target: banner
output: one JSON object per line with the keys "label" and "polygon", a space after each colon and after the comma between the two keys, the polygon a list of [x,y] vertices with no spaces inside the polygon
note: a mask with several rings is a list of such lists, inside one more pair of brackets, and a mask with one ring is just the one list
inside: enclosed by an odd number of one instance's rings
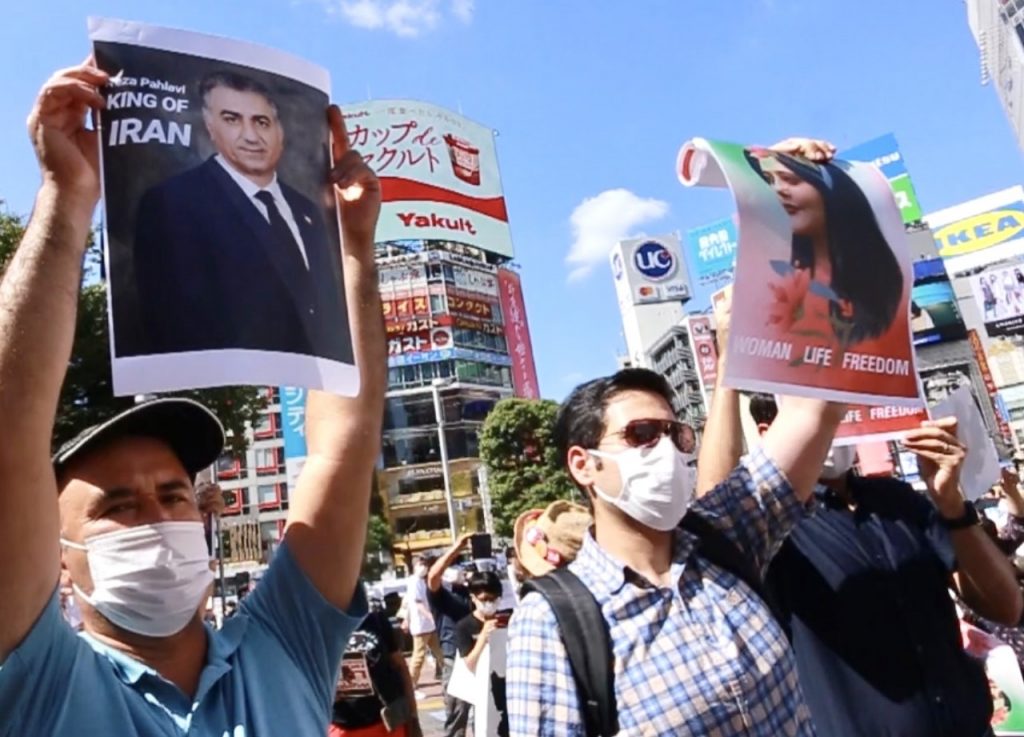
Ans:
{"label": "banner", "polygon": [[451,348],[453,344],[451,328],[440,327],[430,330],[425,330],[418,333],[388,338],[388,356],[396,356],[409,353],[416,353],[426,351],[438,351]]}
{"label": "banner", "polygon": [[970,329],[967,333],[968,340],[983,381],[986,391],[990,398],[1000,433],[1007,445],[1012,443],[1013,433],[1011,428],[999,410],[997,398],[998,394],[998,388],[990,368],[984,348],[976,330]]}
{"label": "banner", "polygon": [[921,422],[930,418],[925,407],[912,407],[885,405],[875,406],[855,405],[849,407],[837,430],[833,444],[839,446],[901,439],[906,431],[920,426]]}
{"label": "banner", "polygon": [[512,377],[516,396],[531,399],[540,399],[538,383],[520,278],[517,273],[508,269],[500,269],[497,276],[502,310],[505,321],[505,335],[512,364]]}
{"label": "banner", "polygon": [[710,317],[701,315],[694,315],[686,318],[686,322],[693,359],[696,366],[700,389],[705,402],[705,410],[710,412],[711,398],[717,377],[717,370],[718,356]]}
{"label": "banner", "polygon": [[839,154],[840,158],[847,161],[857,161],[870,164],[878,168],[888,181],[901,215],[902,221],[906,224],[916,223],[922,220],[922,211],[895,136],[890,133],[858,145]]}
{"label": "banner", "polygon": [[1024,333],[1024,263],[992,269],[969,277],[974,297],[982,316],[987,334],[994,338]]}
{"label": "banner", "polygon": [[514,256],[504,196],[500,180],[493,131],[449,110],[428,103],[409,100],[378,100],[342,105],[352,147],[360,151],[381,180],[383,204],[375,238],[377,242],[412,240],[441,240],[458,242],[509,258]]}
{"label": "banner", "polygon": [[394,322],[406,322],[414,318],[430,317],[430,307],[428,295],[417,295],[394,300],[382,300],[382,310],[385,321]]}
{"label": "banner", "polygon": [[116,20],[89,19],[89,32],[97,65],[112,76],[103,93],[107,105],[98,113],[114,391],[119,396],[235,384],[306,386],[351,395],[359,389],[344,298],[337,207],[328,175],[331,163],[326,113],[330,80],[326,70],[281,52],[222,38]]}
{"label": "banner", "polygon": [[710,305],[711,294],[733,281],[738,237],[734,218],[730,217],[687,231],[686,236],[686,251],[691,277],[693,297],[687,308],[693,311],[701,311]]}
{"label": "banner", "polygon": [[764,149],[752,149],[733,144],[695,139],[681,149],[677,168],[683,185],[730,186],[736,201],[740,236],[724,384],[737,389],[823,398],[857,404],[921,407],[910,328],[909,302],[913,279],[904,227],[887,181],[874,166],[836,161],[822,165]]}
{"label": "banner", "polygon": [[306,390],[298,387],[283,386],[279,389],[284,447],[286,480],[290,491],[294,491],[297,485],[297,481],[307,457],[307,448],[305,436],[305,420]]}

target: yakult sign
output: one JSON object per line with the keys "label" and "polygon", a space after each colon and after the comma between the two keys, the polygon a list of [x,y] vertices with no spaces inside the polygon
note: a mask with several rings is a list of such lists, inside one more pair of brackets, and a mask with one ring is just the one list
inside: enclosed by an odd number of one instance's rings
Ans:
{"label": "yakult sign", "polygon": [[627,289],[633,305],[640,304],[689,300],[691,295],[687,272],[683,261],[679,239],[673,235],[622,241],[613,251],[611,257],[612,270],[617,283],[617,289]]}
{"label": "yakult sign", "polygon": [[512,258],[513,252],[507,214],[499,176],[493,131],[455,113],[427,103],[405,100],[381,100],[355,104],[343,107],[351,145],[361,153],[380,178],[382,190],[382,209],[376,235],[377,242],[424,239],[454,241]]}

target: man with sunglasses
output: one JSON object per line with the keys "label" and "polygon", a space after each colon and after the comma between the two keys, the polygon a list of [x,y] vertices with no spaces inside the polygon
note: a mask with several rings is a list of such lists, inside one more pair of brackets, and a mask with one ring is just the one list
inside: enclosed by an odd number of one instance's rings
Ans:
{"label": "man with sunglasses", "polygon": [[[627,369],[576,388],[560,409],[554,436],[571,477],[593,505],[594,525],[570,569],[594,595],[607,626],[614,655],[614,689],[619,730],[624,734],[813,735],[787,639],[761,598],[736,576],[702,556],[698,538],[678,526],[693,501],[695,480],[686,465],[686,429],[672,413],[673,392],[664,377],[645,369]],[[725,481],[693,503],[693,508],[759,568],[765,565],[798,518],[811,491],[845,407],[817,400],[795,399],[787,403],[759,449],[742,459]],[[554,612],[546,599],[533,592],[522,599],[511,621],[508,669],[509,730],[514,737],[586,735],[577,687]]]}

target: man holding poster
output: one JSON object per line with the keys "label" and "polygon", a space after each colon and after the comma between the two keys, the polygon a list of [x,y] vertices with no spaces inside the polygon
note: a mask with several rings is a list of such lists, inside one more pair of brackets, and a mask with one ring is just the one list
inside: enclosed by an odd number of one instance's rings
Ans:
{"label": "man holding poster", "polygon": [[[326,734],[339,662],[350,635],[366,612],[365,596],[358,584],[374,463],[378,454],[386,381],[386,344],[373,255],[373,238],[380,207],[379,181],[349,144],[339,109],[328,110],[333,138],[331,177],[341,213],[347,300],[363,388],[351,399],[310,391],[306,417],[308,459],[291,502],[285,538],[261,582],[219,632],[204,626],[201,614],[212,580],[201,518],[191,486],[196,472],[216,461],[224,442],[223,430],[212,413],[190,400],[166,399],[144,403],[82,434],[49,456],[54,417],[72,345],[83,256],[100,190],[96,132],[85,127],[87,114],[106,104],[99,90],[111,80],[90,61],[55,74],[43,87],[28,122],[43,180],[26,233],[0,284],[0,406],[8,434],[0,448],[0,601],[0,710],[5,734],[63,736],[87,734],[169,737],[187,733],[199,737]],[[80,638],[62,620],[56,583],[62,570],[69,574],[85,623]]]}

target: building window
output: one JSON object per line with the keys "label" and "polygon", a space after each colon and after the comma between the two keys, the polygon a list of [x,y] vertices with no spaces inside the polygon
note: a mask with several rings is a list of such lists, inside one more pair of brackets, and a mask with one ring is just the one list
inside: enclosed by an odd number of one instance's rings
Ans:
{"label": "building window", "polygon": [[256,487],[256,492],[257,502],[260,508],[271,506],[275,507],[279,506],[280,500],[279,490],[277,484],[261,484]]}
{"label": "building window", "polygon": [[224,454],[216,461],[216,467],[218,479],[231,479],[238,478],[242,473],[244,469],[242,464],[239,459],[229,454]]}
{"label": "building window", "polygon": [[258,448],[254,450],[255,456],[256,470],[258,475],[274,474],[279,472],[281,461],[280,456],[281,448]]}
{"label": "building window", "polygon": [[436,294],[430,294],[430,310],[431,314],[442,314],[448,312],[445,296]]}
{"label": "building window", "polygon": [[223,492],[225,500],[225,504],[224,515],[232,515],[242,513],[245,499],[245,490],[243,486],[242,488],[226,489]]}
{"label": "building window", "polygon": [[274,438],[277,427],[277,413],[273,412],[264,412],[253,426],[253,433],[255,438],[261,439]]}

